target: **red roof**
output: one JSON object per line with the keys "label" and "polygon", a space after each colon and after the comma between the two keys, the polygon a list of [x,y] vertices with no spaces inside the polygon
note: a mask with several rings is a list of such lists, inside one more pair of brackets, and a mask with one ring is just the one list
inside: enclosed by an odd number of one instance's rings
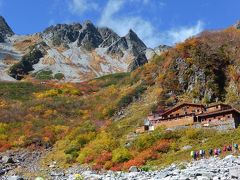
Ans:
{"label": "red roof", "polygon": [[198,115],[198,117],[201,117],[215,115],[225,113],[231,112],[235,112],[240,114],[240,113],[237,109],[233,108],[224,110],[216,111],[205,113]]}
{"label": "red roof", "polygon": [[182,103],[164,112],[162,115],[166,115],[176,110],[177,109],[181,108],[183,106],[193,106],[204,107],[202,108],[206,107],[202,104],[187,103]]}

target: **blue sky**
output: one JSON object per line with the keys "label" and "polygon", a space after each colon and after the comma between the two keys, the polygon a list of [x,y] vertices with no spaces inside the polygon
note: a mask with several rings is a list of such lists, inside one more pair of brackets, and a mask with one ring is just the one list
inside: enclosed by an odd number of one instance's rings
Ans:
{"label": "blue sky", "polygon": [[16,34],[30,34],[42,31],[50,25],[58,23],[65,23],[78,22],[82,23],[88,19],[98,26],[107,26],[111,28],[121,36],[125,35],[131,27],[149,47],[154,47],[161,44],[174,44],[198,33],[204,30],[221,29],[230,26],[240,19],[240,0],[0,0],[0,11]]}

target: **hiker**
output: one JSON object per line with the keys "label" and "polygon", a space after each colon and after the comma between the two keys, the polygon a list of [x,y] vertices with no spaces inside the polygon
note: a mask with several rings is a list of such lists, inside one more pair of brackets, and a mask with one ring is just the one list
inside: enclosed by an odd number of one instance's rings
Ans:
{"label": "hiker", "polygon": [[201,157],[204,157],[205,155],[205,151],[204,150],[200,150],[199,153]]}
{"label": "hiker", "polygon": [[206,150],[202,150],[203,152],[203,157],[205,157],[206,152],[204,151]]}
{"label": "hiker", "polygon": [[196,154],[196,159],[200,158],[199,157],[199,152],[197,150],[195,154]]}
{"label": "hiker", "polygon": [[230,144],[227,148],[228,151],[232,151],[232,146]]}
{"label": "hiker", "polygon": [[214,149],[214,155],[217,156],[218,154],[218,149]]}
{"label": "hiker", "polygon": [[190,155],[194,160],[195,158],[195,153],[196,152],[192,151],[191,150]]}
{"label": "hiker", "polygon": [[234,153],[237,153],[238,151],[238,144],[235,143],[233,146],[234,146]]}
{"label": "hiker", "polygon": [[217,149],[218,153],[219,156],[221,153],[221,149],[219,149],[221,148]]}
{"label": "hiker", "polygon": [[235,143],[234,146],[235,149],[238,150],[238,144]]}
{"label": "hiker", "polygon": [[226,152],[227,151],[227,147],[228,146],[224,145],[223,150],[223,152]]}
{"label": "hiker", "polygon": [[211,148],[209,151],[209,155],[212,156],[213,154],[213,150]]}

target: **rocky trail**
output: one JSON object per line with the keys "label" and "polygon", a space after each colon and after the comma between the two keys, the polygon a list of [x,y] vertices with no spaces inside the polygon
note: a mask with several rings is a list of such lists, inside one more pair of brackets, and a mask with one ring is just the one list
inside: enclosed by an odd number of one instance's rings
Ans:
{"label": "rocky trail", "polygon": [[164,169],[156,171],[147,171],[149,172],[142,171],[138,172],[137,168],[132,167],[131,172],[112,172],[114,171],[97,172],[93,171],[88,168],[84,168],[80,166],[75,166],[65,170],[59,169],[56,162],[52,162],[48,169],[45,170],[40,168],[38,163],[41,157],[43,157],[45,153],[40,151],[36,151],[32,152],[26,150],[15,152],[11,151],[0,155],[0,180],[10,180],[35,179],[36,177],[28,178],[30,177],[25,177],[21,174],[19,174],[19,169],[26,171],[29,174],[37,174],[41,171],[46,171],[43,173],[47,175],[46,179],[61,180],[72,180],[76,179],[76,176],[80,176],[88,180],[162,180],[190,180],[194,179],[199,180],[215,180],[236,179],[240,179],[240,156],[229,155],[222,159],[218,157],[212,157],[208,159],[203,159],[189,163],[185,163],[178,165],[173,164],[170,166]]}

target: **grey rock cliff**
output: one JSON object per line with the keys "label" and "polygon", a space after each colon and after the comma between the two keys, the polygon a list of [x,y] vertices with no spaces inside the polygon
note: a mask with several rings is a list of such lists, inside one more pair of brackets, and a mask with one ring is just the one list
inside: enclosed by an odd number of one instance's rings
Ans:
{"label": "grey rock cliff", "polygon": [[5,20],[1,15],[0,18],[0,42],[4,42],[4,40],[6,37],[14,35],[14,32],[13,31],[9,26]]}
{"label": "grey rock cliff", "polygon": [[77,42],[77,46],[85,49],[89,51],[93,50],[97,48],[106,48],[106,53],[112,56],[122,58],[126,52],[132,57],[132,61],[130,63],[128,70],[131,71],[142,65],[146,63],[147,61],[145,54],[147,48],[146,46],[133,30],[129,30],[128,35],[121,37],[109,28],[105,27],[99,28],[95,27],[91,21],[87,21],[82,24],[77,23],[68,25],[66,24],[59,24],[55,26],[52,26],[43,31],[42,37],[48,41],[52,41],[52,45],[58,46],[62,44],[67,45],[73,42]]}

